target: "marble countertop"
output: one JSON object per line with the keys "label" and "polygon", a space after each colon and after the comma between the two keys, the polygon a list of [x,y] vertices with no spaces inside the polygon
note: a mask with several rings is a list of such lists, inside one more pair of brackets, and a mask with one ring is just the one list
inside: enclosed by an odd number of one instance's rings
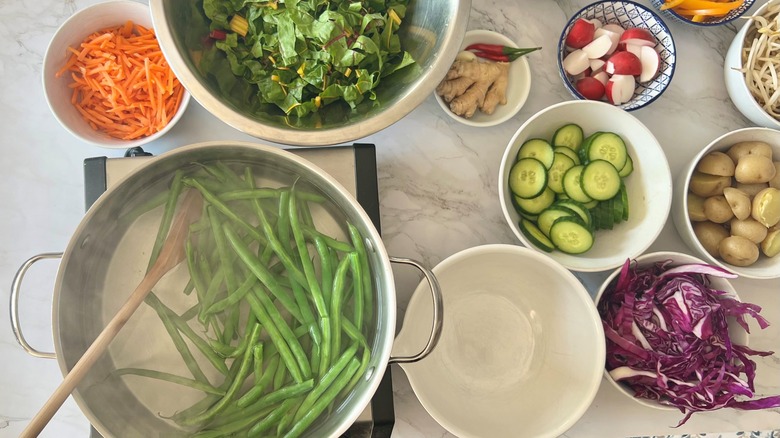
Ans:
{"label": "marble countertop", "polygon": [[[362,140],[376,144],[383,234],[388,253],[419,259],[430,266],[463,249],[489,243],[519,244],[503,220],[498,200],[496,179],[501,155],[512,134],[530,116],[549,105],[571,99],[557,73],[555,47],[566,18],[589,2],[585,0],[474,0],[468,29],[489,29],[505,34],[522,46],[542,45],[545,49],[530,56],[533,83],[527,103],[517,116],[494,128],[473,128],[458,123],[442,112],[432,96],[400,122]],[[0,436],[16,436],[63,378],[55,361],[29,357],[14,340],[8,320],[8,297],[12,276],[23,261],[36,253],[63,250],[84,213],[82,164],[86,156],[120,156],[123,151],[102,149],[80,143],[61,127],[48,110],[40,81],[42,59],[49,40],[60,24],[75,11],[91,4],[92,0],[43,0],[34,2],[0,1],[0,136],[6,158],[0,159],[0,388]],[[702,147],[725,132],[751,125],[732,106],[723,83],[723,57],[736,29],[734,25],[701,30],[669,22],[678,50],[677,71],[670,87],[659,100],[633,114],[649,127],[666,151],[673,175]],[[741,436],[738,431],[764,431],[761,436],[780,435],[780,409],[747,412],[727,410],[695,415],[684,427],[672,428],[682,416],[676,412],[651,410],[630,402],[605,382],[585,416],[564,435],[570,437],[614,437],[695,434],[710,436]],[[20,313],[28,340],[41,350],[52,350],[50,309],[56,262],[37,264],[25,286]],[[193,101],[181,121],[166,136],[145,148],[156,154],[196,141],[232,139],[254,140],[217,120]],[[396,421],[393,436],[406,438],[450,435],[429,416],[417,400],[401,368],[393,368]],[[733,282],[743,299],[765,307],[762,314],[774,325],[750,337],[753,349],[780,351],[780,280],[761,281],[738,279]],[[58,437],[86,437],[89,424],[72,400],[68,400],[41,436]],[[780,394],[780,353],[758,360],[757,391],[764,395]],[[400,321],[418,279],[412,272],[396,271]],[[660,237],[650,249],[688,252],[669,219]],[[580,274],[580,278],[593,295],[605,274]]]}

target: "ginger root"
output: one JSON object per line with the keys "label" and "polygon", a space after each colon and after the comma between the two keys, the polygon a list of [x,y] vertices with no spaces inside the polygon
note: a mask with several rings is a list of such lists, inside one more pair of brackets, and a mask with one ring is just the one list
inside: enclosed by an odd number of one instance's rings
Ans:
{"label": "ginger root", "polygon": [[451,67],[443,81],[437,87],[436,91],[448,104],[453,113],[466,118],[471,118],[477,109],[489,115],[494,112],[498,104],[506,104],[506,92],[508,81],[509,63],[503,62],[475,61],[468,61],[456,60]]}

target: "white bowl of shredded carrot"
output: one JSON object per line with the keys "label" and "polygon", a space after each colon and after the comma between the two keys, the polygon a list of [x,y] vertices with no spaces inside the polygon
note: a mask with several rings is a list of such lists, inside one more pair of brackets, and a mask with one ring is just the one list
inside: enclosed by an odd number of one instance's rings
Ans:
{"label": "white bowl of shredded carrot", "polygon": [[755,0],[709,0],[705,2],[698,0],[651,0],[653,6],[657,8],[662,16],[676,22],[680,22],[696,26],[717,26],[729,23],[745,14],[752,6]]}
{"label": "white bowl of shredded carrot", "polygon": [[49,107],[59,122],[76,137],[88,143],[109,148],[128,148],[154,141],[171,129],[184,113],[190,97],[171,70],[161,51],[153,30],[150,12],[147,5],[133,1],[123,0],[99,3],[78,11],[62,24],[50,41],[43,63],[43,85]]}

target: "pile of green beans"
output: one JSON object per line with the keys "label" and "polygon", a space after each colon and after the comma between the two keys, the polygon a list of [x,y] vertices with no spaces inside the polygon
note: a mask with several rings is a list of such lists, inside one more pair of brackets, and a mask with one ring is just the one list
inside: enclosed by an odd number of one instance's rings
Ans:
{"label": "pile of green beans", "polygon": [[[204,392],[204,397],[196,404],[176,412],[169,419],[198,437],[247,436],[300,436],[317,420],[347,396],[368,368],[370,353],[365,334],[373,317],[373,283],[363,238],[352,224],[345,222],[346,242],[319,232],[309,205],[329,201],[297,180],[287,187],[258,187],[251,166],[239,172],[225,162],[214,162],[175,174],[166,197],[164,211],[149,265],[153,264],[166,237],[182,191],[197,190],[205,200],[201,219],[192,224],[185,251],[190,280],[182,292],[197,296],[197,303],[180,315],[164,303],[182,298],[151,293],[146,302],[159,316],[191,376],[181,376],[147,369],[127,368],[116,370],[115,375],[159,379]],[[220,375],[219,381],[209,381],[202,366],[205,361]],[[149,207],[160,205],[160,198]]]}

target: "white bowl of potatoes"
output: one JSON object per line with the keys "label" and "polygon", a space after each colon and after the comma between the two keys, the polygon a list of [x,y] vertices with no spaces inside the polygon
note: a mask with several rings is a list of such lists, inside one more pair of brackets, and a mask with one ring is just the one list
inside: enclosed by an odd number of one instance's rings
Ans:
{"label": "white bowl of potatoes", "polygon": [[763,279],[780,277],[780,131],[755,127],[732,131],[716,139],[701,151],[683,170],[675,181],[673,198],[672,215],[675,226],[685,243],[707,261],[747,278]]}

